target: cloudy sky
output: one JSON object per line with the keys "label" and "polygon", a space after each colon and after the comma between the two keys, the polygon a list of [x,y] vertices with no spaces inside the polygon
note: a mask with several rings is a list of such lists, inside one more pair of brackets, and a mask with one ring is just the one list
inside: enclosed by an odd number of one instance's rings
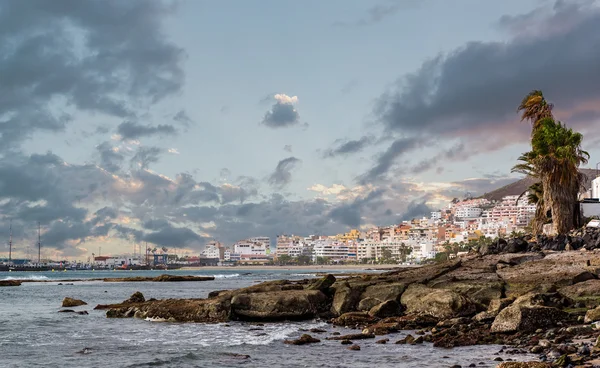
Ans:
{"label": "cloudy sky", "polygon": [[509,171],[519,154],[527,149],[528,125],[520,122],[515,110],[521,98],[532,89],[542,89],[560,118],[585,134],[584,148],[592,154],[590,168],[600,159],[598,121],[600,108],[600,5],[597,1],[481,0],[378,0],[236,1],[0,0],[0,202],[0,257],[8,251],[8,227],[12,218],[15,251],[22,256],[35,244],[37,222],[41,222],[44,256],[84,259],[101,246],[103,254],[132,252],[134,244],[144,243],[196,254],[208,240],[216,239],[228,244],[248,236],[294,234],[331,234],[354,228],[390,224],[424,214],[465,193],[481,194],[515,180]]}

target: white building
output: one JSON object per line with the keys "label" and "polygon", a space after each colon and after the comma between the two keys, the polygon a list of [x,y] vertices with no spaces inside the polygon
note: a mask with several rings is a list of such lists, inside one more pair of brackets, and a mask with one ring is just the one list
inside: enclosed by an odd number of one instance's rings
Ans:
{"label": "white building", "polygon": [[328,258],[335,261],[346,260],[349,258],[350,249],[346,244],[332,241],[326,241],[320,240],[315,243],[313,250],[313,261],[316,261],[318,257]]}
{"label": "white building", "polygon": [[201,257],[204,258],[217,259],[221,259],[221,250],[217,243],[215,242],[211,242],[206,245],[204,249],[201,253]]}
{"label": "white building", "polygon": [[238,254],[243,257],[246,256],[265,256],[269,253],[269,249],[268,244],[260,243],[253,242],[248,240],[244,240],[238,242],[234,244],[234,253]]}
{"label": "white building", "polygon": [[442,219],[441,218],[441,211],[433,211],[435,212],[431,212],[431,219],[435,221]]}
{"label": "white building", "polygon": [[476,207],[463,207],[465,206],[457,208],[457,209],[455,213],[455,217],[463,219],[468,218],[475,218],[479,217],[482,213],[484,211],[480,208]]}
{"label": "white building", "polygon": [[377,241],[369,240],[364,240],[366,241],[359,242],[357,246],[357,260],[366,259],[372,259],[379,260],[380,258],[384,258],[384,251],[386,250],[390,251],[393,259],[400,260],[408,253],[407,249],[411,248],[410,241],[390,240]]}

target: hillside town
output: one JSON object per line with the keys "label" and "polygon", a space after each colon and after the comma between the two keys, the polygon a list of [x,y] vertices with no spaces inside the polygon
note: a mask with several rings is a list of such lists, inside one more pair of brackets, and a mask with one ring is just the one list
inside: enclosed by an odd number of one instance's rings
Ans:
{"label": "hillside town", "polygon": [[329,235],[279,234],[272,245],[270,237],[254,237],[241,240],[231,245],[227,245],[215,240],[207,243],[199,255],[177,257],[166,252],[126,257],[96,256],[93,261],[95,265],[112,268],[127,265],[141,265],[146,264],[157,265],[178,264],[184,266],[210,266],[265,265],[273,264],[290,265],[364,263],[415,264],[442,256],[454,256],[475,243],[524,231],[535,214],[535,205],[528,203],[527,196],[508,195],[497,201],[480,198],[455,199],[444,208],[430,213],[428,217],[417,218],[396,224],[365,229],[353,229],[346,233]]}

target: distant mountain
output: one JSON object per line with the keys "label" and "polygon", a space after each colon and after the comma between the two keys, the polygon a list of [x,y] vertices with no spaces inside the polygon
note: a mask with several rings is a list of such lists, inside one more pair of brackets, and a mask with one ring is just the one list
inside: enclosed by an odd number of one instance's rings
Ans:
{"label": "distant mountain", "polygon": [[[503,197],[511,195],[519,195],[526,191],[529,186],[535,183],[535,179],[531,177],[526,177],[521,179],[490,192],[484,194],[480,197],[487,199],[491,201],[495,200],[498,201],[502,199]],[[584,185],[587,190],[591,187],[591,181],[597,177],[597,171],[594,169],[580,169],[580,173],[581,172],[586,175],[587,179]]]}

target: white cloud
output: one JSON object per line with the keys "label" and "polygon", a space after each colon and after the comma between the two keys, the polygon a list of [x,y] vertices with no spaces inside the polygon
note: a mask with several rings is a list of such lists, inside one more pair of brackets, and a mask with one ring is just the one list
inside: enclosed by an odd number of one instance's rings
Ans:
{"label": "white cloud", "polygon": [[307,190],[319,193],[323,195],[337,195],[346,190],[348,189],[345,186],[337,184],[334,184],[330,187],[320,184],[316,184],[306,189]]}
{"label": "white cloud", "polygon": [[180,152],[175,148],[169,148],[168,151],[169,153],[174,154],[180,154]]}
{"label": "white cloud", "polygon": [[298,102],[298,97],[296,96],[291,97],[285,94],[277,94],[273,97],[280,103],[285,104],[293,104]]}

